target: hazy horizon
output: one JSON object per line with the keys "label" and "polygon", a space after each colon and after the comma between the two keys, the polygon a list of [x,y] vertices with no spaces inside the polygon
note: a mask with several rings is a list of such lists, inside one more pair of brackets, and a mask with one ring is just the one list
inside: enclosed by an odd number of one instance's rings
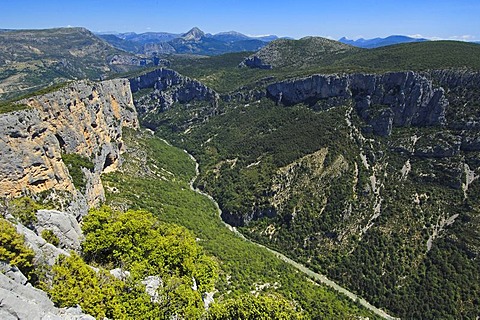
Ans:
{"label": "hazy horizon", "polygon": [[283,37],[301,38],[307,36],[319,36],[335,39],[345,37],[349,39],[385,37],[392,35],[401,35],[434,39],[442,39],[472,41],[480,41],[480,2],[469,0],[450,1],[444,0],[433,1],[429,0],[421,1],[406,0],[401,2],[389,0],[381,1],[374,0],[356,1],[352,0],[328,1],[300,0],[293,3],[283,0],[273,2],[267,1],[217,1],[213,0],[201,1],[186,0],[179,3],[157,0],[124,1],[97,0],[73,1],[47,0],[42,2],[30,0],[19,0],[15,1],[3,1],[0,6],[3,15],[0,29],[42,29],[58,27],[84,27],[94,32],[133,32],[137,33],[154,32],[184,33],[196,26],[205,32],[214,34],[220,32],[235,31],[248,35],[275,35]]}

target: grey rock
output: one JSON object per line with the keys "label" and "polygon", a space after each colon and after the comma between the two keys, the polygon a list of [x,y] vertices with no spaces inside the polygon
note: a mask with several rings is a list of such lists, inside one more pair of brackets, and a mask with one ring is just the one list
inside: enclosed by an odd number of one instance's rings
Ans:
{"label": "grey rock", "polygon": [[109,59],[109,64],[112,65],[125,65],[140,66],[142,60],[135,56],[130,55],[126,54],[117,54],[115,55]]}
{"label": "grey rock", "polygon": [[120,268],[116,268],[111,270],[110,269],[110,274],[116,278],[120,280],[124,280],[130,277],[130,272],[126,270],[124,270]]}
{"label": "grey rock", "polygon": [[[143,125],[151,129],[155,129],[158,124],[156,115],[169,109],[175,104],[179,103],[188,108],[193,108],[190,113],[191,119],[186,121],[187,125],[193,123],[206,121],[209,117],[220,113],[218,103],[220,97],[216,92],[197,81],[183,76],[172,70],[161,68],[129,80],[133,92],[143,89],[153,89],[151,93],[140,97],[135,102],[136,106]],[[194,104],[192,102],[201,102]]]}
{"label": "grey rock", "polygon": [[415,156],[429,158],[441,158],[452,157],[456,155],[460,152],[461,142],[461,137],[446,133],[442,132],[438,133],[422,136],[415,145],[415,149],[413,153]]}
{"label": "grey rock", "polygon": [[[215,106],[219,98],[216,92],[197,81],[183,76],[171,69],[160,68],[153,71],[132,79],[130,79],[130,85],[133,93],[146,88],[151,88],[155,90],[150,98],[157,101],[156,106],[160,106],[161,110],[165,110],[171,107],[175,102],[184,103],[190,102],[194,100],[211,102]],[[136,105],[140,113],[152,112],[152,107],[141,103]]]}
{"label": "grey rock", "polygon": [[252,57],[248,57],[243,61],[241,62],[240,67],[246,67],[262,69],[272,69],[272,65],[264,62],[262,59],[257,56],[250,56]]}
{"label": "grey rock", "polygon": [[336,75],[316,75],[301,79],[283,81],[269,85],[267,89],[267,96],[278,103],[287,106],[302,103],[306,103],[313,107],[321,105],[321,109],[343,105],[353,100],[356,111],[367,123],[375,134],[385,136],[390,134],[393,127],[418,126],[443,126],[446,122],[445,114],[448,103],[443,88],[434,88],[432,81],[421,75],[413,72],[397,72],[380,75],[362,74]]}
{"label": "grey rock", "polygon": [[47,242],[40,236],[33,231],[20,224],[17,224],[16,227],[18,233],[23,235],[25,239],[25,243],[34,251],[35,255],[35,262],[40,264],[44,263],[50,266],[54,264],[56,260],[59,255],[69,255],[69,253],[62,249],[58,248]]}
{"label": "grey rock", "polygon": [[[61,319],[70,320],[94,320],[96,319],[92,316],[84,313],[81,307],[77,305],[76,307],[64,308],[62,308],[58,310],[58,314],[63,318]],[[41,319],[44,320],[46,319]]]}
{"label": "grey rock", "polygon": [[206,292],[202,295],[202,299],[204,303],[204,308],[207,309],[209,308],[210,304],[214,302],[214,296],[215,292]]}
{"label": "grey rock", "polygon": [[148,56],[151,56],[159,54],[168,54],[175,53],[176,51],[174,47],[168,43],[166,42],[160,42],[156,43],[148,43],[144,45],[143,49],[144,53]]}
{"label": "grey rock", "polygon": [[0,261],[0,273],[2,273],[12,280],[20,284],[25,285],[28,281],[28,280],[23,274],[16,266],[12,266],[6,262]]}
{"label": "grey rock", "polygon": [[41,234],[44,229],[50,230],[60,239],[59,247],[68,250],[79,250],[83,235],[80,227],[74,216],[68,213],[55,210],[39,210],[36,214],[38,220],[35,224],[35,227],[38,234]]}
{"label": "grey rock", "polygon": [[0,272],[0,319],[40,320],[55,319],[86,320],[93,320],[93,317],[85,314],[80,309],[76,308],[60,309],[55,307],[53,303],[48,297],[46,293],[28,284],[18,283]]}
{"label": "grey rock", "polygon": [[[57,91],[19,101],[28,105],[29,109],[0,115],[0,197],[14,197],[24,194],[34,194],[46,191],[57,191],[70,194],[71,209],[63,208],[76,216],[85,215],[89,207],[99,204],[104,198],[104,193],[100,178],[101,173],[115,170],[121,161],[120,154],[123,150],[122,133],[122,126],[137,128],[138,122],[128,81],[125,78],[94,83],[86,81],[75,82]],[[96,168],[88,176],[87,189],[81,192],[74,187],[68,171],[61,158],[61,153],[76,153],[91,159]]]}
{"label": "grey rock", "polygon": [[159,288],[163,285],[163,283],[162,279],[158,276],[149,276],[142,280],[142,284],[144,284],[146,293],[151,297],[151,301],[155,303],[159,301],[160,297],[160,296],[157,290]]}
{"label": "grey rock", "polygon": [[480,82],[480,73],[468,70],[468,69],[460,70],[462,69],[457,69],[453,70],[433,70],[424,74],[429,77],[430,77],[437,83],[441,86],[449,89],[454,88],[461,88],[465,90],[478,89]]}

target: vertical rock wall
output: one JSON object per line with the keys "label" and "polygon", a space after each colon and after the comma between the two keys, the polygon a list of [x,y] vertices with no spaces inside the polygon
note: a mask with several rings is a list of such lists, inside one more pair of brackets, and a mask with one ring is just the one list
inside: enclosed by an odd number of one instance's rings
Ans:
{"label": "vertical rock wall", "polygon": [[[128,80],[124,79],[117,79],[95,83],[80,81],[72,83],[57,91],[23,100],[20,102],[29,105],[28,109],[0,115],[0,196],[9,198],[30,193],[36,194],[48,190],[54,190],[71,193],[77,204],[76,210],[86,211],[86,207],[98,204],[105,197],[100,177],[100,173],[114,170],[118,167],[123,146],[122,137],[122,127],[138,128],[138,122]],[[91,159],[94,164],[94,170],[85,173],[87,177],[87,185],[84,194],[75,189],[67,168],[62,160],[62,153],[75,153]]]}

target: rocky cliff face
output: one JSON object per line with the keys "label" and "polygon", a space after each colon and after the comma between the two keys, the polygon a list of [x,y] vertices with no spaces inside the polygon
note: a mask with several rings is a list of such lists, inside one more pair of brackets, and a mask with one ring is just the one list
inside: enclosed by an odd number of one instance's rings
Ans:
{"label": "rocky cliff face", "polygon": [[135,93],[142,89],[155,89],[149,98],[156,101],[154,109],[151,104],[145,104],[141,103],[137,104],[140,114],[157,110],[162,111],[167,109],[177,102],[184,103],[190,102],[194,100],[212,102],[214,105],[219,98],[217,93],[200,82],[181,75],[173,70],[161,68],[129,80],[132,92]]}
{"label": "rocky cliff face", "polygon": [[[34,222],[27,227],[20,223],[16,225],[17,232],[23,235],[26,243],[35,253],[34,264],[52,266],[59,255],[68,255],[68,250],[78,250],[83,236],[78,221],[92,207],[105,200],[103,186],[99,175],[116,169],[121,162],[120,155],[124,149],[122,139],[122,127],[138,128],[138,122],[129,83],[126,78],[95,83],[84,81],[74,82],[57,91],[23,100],[19,102],[28,105],[28,109],[0,115],[0,199],[10,199],[23,195],[36,196],[43,193],[62,210],[37,210]],[[21,272],[5,264],[0,265],[0,319],[94,319],[77,308],[57,309],[44,292],[31,286]],[[62,156],[68,154],[77,154],[89,160],[94,166],[90,169],[82,169],[86,182],[85,188],[80,190],[75,186],[71,169],[65,163]],[[40,236],[43,230],[52,231],[58,238],[59,242],[57,246],[48,243]],[[17,219],[3,206],[0,210],[0,215],[13,222]]]}
{"label": "rocky cliff face", "polygon": [[[202,121],[210,116],[218,113],[218,102],[220,98],[217,93],[200,82],[181,75],[173,70],[162,68],[158,69],[135,78],[130,79],[131,92],[136,93],[135,104],[143,125],[152,128],[156,128],[159,115],[173,106],[178,103],[186,105],[189,112],[189,118],[188,122]],[[143,89],[149,89],[145,95],[138,91]],[[190,104],[196,102],[194,106]]]}
{"label": "rocky cliff face", "polygon": [[278,103],[285,105],[292,105],[300,103],[306,103],[316,109],[324,109],[345,104],[352,101],[357,112],[369,125],[363,129],[379,135],[385,136],[390,134],[393,126],[399,127],[412,126],[440,126],[445,124],[445,111],[448,105],[448,101],[445,96],[444,88],[439,87],[435,88],[431,80],[424,76],[413,72],[399,72],[380,75],[366,74],[334,75],[315,75],[307,78],[278,82],[267,87],[267,95]]}
{"label": "rocky cliff face", "polygon": [[[98,204],[104,197],[103,187],[100,178],[101,173],[113,170],[118,166],[120,153],[122,152],[122,126],[137,128],[138,124],[128,81],[124,79],[90,83],[86,81],[74,82],[58,91],[20,101],[28,105],[30,109],[0,115],[0,150],[2,154],[0,161],[0,196],[9,198],[31,193],[36,194],[44,191],[53,190],[71,194],[78,206],[72,211],[82,210],[84,214],[87,207]],[[62,154],[78,154],[88,158],[94,163],[93,171],[83,170],[88,180],[83,196],[74,186],[67,167],[62,160]]]}

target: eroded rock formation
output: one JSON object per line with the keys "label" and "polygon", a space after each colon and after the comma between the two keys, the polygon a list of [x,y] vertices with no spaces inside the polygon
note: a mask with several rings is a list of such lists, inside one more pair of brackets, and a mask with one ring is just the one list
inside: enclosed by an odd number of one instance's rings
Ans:
{"label": "eroded rock formation", "polygon": [[300,79],[284,81],[272,84],[267,87],[267,95],[278,103],[285,105],[292,105],[300,103],[306,103],[316,109],[324,109],[346,104],[352,101],[359,116],[366,121],[368,125],[365,129],[379,135],[385,136],[390,134],[393,126],[429,126],[444,125],[446,121],[445,116],[446,109],[449,104],[443,88],[434,86],[431,80],[424,76],[413,72],[396,72],[379,75],[369,74],[330,75],[316,75]]}
{"label": "eroded rock formation", "polygon": [[[96,83],[81,81],[72,83],[60,90],[20,101],[29,106],[29,109],[0,115],[0,196],[9,198],[28,193],[35,194],[49,190],[69,193],[80,202],[84,197],[84,202],[89,206],[98,204],[105,197],[100,178],[101,173],[113,170],[118,166],[120,154],[123,148],[122,139],[122,126],[137,128],[138,123],[128,80],[119,79]],[[94,165],[94,169],[86,173],[87,183],[83,198],[75,188],[68,170],[62,159],[62,154],[75,153],[90,159]],[[78,205],[86,210],[85,205]]]}
{"label": "eroded rock formation", "polygon": [[200,82],[181,75],[175,71],[163,68],[159,68],[151,72],[147,73],[135,78],[130,79],[131,90],[134,93],[142,89],[155,89],[148,97],[148,102],[153,99],[156,103],[142,103],[142,98],[137,105],[138,110],[141,114],[153,111],[162,111],[168,109],[176,102],[183,103],[187,103],[194,100],[201,101],[206,101],[211,103],[215,106],[219,97],[217,93]]}

